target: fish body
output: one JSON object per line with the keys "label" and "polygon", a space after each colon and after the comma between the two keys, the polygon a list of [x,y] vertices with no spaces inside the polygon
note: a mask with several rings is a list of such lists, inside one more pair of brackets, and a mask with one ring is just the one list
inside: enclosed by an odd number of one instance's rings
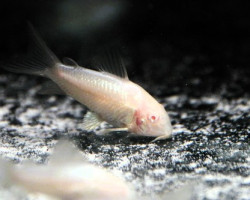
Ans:
{"label": "fish body", "polygon": [[4,180],[8,184],[2,183],[3,179],[0,179],[0,184],[11,185],[17,186],[32,194],[39,193],[60,199],[81,200],[130,200],[135,199],[135,194],[133,190],[124,180],[105,169],[94,165],[87,162],[80,152],[67,141],[60,141],[51,157],[46,165],[38,165],[29,162],[20,164],[19,166],[7,162],[0,159],[0,176],[1,178],[1,173],[4,174]]}
{"label": "fish body", "polygon": [[87,106],[92,112],[97,113],[100,117],[102,119],[117,127],[121,127],[129,125],[133,119],[134,107],[128,103],[129,93],[125,86],[131,82],[127,80],[114,75],[104,72],[100,72],[88,69],[81,67],[76,67],[74,68],[63,65],[59,65],[56,70],[49,75],[53,81],[57,83],[63,90],[66,94],[72,97],[81,103]]}
{"label": "fish body", "polygon": [[[141,87],[128,79],[125,68],[122,66],[115,66],[123,69],[119,70],[125,72],[120,76],[104,71],[97,71],[78,66],[77,64],[71,65],[64,64],[50,51],[46,45],[38,36],[33,28],[31,27],[36,46],[37,51],[29,58],[21,64],[12,65],[5,68],[9,71],[40,75],[50,78],[64,93],[72,97],[84,105],[95,114],[95,120],[97,123],[93,124],[90,129],[94,129],[99,124],[98,122],[106,121],[115,127],[121,128],[136,135],[157,137],[159,139],[163,139],[171,137],[172,132],[172,128],[169,117],[163,106],[156,101],[152,96]],[[37,56],[37,52],[42,55]]]}
{"label": "fish body", "polygon": [[13,168],[11,172],[11,179],[13,183],[25,189],[29,192],[34,193],[41,193],[62,199],[83,200],[83,199],[90,200],[90,199],[97,200],[116,200],[131,199],[130,189],[125,182],[111,173],[106,170],[96,166],[89,164],[78,164],[66,163],[60,166],[54,165],[43,166],[29,165],[25,165]]}

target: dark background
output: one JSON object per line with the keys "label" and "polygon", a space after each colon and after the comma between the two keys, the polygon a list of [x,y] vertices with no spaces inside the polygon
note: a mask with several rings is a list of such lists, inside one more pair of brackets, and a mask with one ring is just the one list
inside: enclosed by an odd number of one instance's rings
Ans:
{"label": "dark background", "polygon": [[[80,65],[89,67],[94,56],[103,49],[108,48],[120,50],[126,62],[130,79],[141,84],[156,96],[165,96],[185,93],[191,96],[198,96],[215,93],[228,98],[243,96],[249,96],[250,56],[250,24],[249,3],[245,1],[170,1],[117,1],[89,1],[77,1],[63,0],[51,1],[47,0],[27,1],[1,1],[1,18],[0,59],[2,64],[10,61],[15,56],[19,56],[26,53],[29,40],[27,32],[27,21],[31,22],[48,45],[59,58],[70,57],[77,61]],[[2,69],[0,73],[7,73]],[[43,80],[38,77],[38,81]]]}
{"label": "dark background", "polygon": [[[61,96],[46,96],[38,94],[39,88],[44,81],[42,77],[15,74],[0,70],[0,148],[0,154],[15,162],[20,162],[28,159],[41,163],[46,163],[50,156],[50,150],[62,136],[75,142],[84,154],[91,155],[91,162],[112,170],[117,169],[132,186],[148,199],[159,199],[151,197],[155,193],[163,193],[173,191],[185,195],[186,199],[197,199],[226,200],[231,199],[244,200],[249,196],[249,137],[250,129],[249,124],[250,114],[249,110],[250,84],[250,7],[247,1],[175,1],[123,0],[87,0],[83,1],[71,0],[21,0],[0,2],[1,27],[0,48],[0,63],[3,65],[12,61],[16,57],[26,54],[29,43],[29,36],[26,21],[30,21],[58,58],[71,57],[82,66],[91,67],[92,60],[106,49],[119,50],[126,62],[130,79],[144,87],[162,103],[169,114],[173,128],[173,138],[152,143],[152,138],[142,137],[131,137],[122,133],[111,133],[106,136],[98,136],[94,133],[88,133],[81,127],[86,108],[72,99]],[[188,198],[191,192],[183,188],[183,184],[189,185],[194,192],[194,198]],[[163,197],[161,199],[184,199],[176,197]]]}

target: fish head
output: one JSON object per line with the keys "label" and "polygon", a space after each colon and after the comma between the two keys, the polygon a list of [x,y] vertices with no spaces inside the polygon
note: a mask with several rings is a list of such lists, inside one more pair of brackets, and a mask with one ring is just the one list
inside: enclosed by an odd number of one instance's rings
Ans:
{"label": "fish head", "polygon": [[172,126],[168,114],[162,105],[157,102],[157,103],[152,104],[149,106],[144,106],[136,111],[134,115],[134,130],[135,134],[142,135],[142,136],[159,137],[163,139],[168,138],[172,136]]}

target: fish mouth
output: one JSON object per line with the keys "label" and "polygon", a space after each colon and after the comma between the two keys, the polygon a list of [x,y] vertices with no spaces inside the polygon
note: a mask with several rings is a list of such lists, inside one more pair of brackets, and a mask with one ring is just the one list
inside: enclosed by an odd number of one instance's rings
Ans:
{"label": "fish mouth", "polygon": [[159,131],[155,132],[156,133],[151,135],[151,136],[155,136],[156,138],[152,141],[163,140],[173,137],[172,136],[172,126],[171,127],[167,127],[167,128],[163,130],[165,131]]}
{"label": "fish mouth", "polygon": [[170,138],[172,135],[173,129],[171,125],[167,125],[169,126],[164,126],[164,128],[162,127],[158,127],[160,128],[155,127],[155,128],[150,130],[151,134],[151,136],[156,137],[161,137]]}

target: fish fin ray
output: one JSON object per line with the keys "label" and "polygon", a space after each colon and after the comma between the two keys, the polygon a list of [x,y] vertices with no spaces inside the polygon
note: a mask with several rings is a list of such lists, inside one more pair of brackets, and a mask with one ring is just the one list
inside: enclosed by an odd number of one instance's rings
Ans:
{"label": "fish fin ray", "polygon": [[128,76],[124,61],[118,52],[114,51],[106,51],[102,56],[98,57],[95,58],[94,64],[95,66],[99,71],[106,72],[116,75],[122,78],[128,79]]}
{"label": "fish fin ray", "polygon": [[97,114],[90,111],[89,111],[85,114],[84,119],[82,126],[85,130],[89,131],[93,131],[95,129],[99,126],[100,126],[103,121]]}
{"label": "fish fin ray", "polygon": [[16,73],[34,74],[36,75],[47,76],[46,72],[47,73],[49,68],[53,68],[57,63],[60,63],[59,59],[56,56],[47,46],[43,40],[41,39],[39,35],[34,28],[31,23],[28,22],[29,33],[30,37],[30,44],[27,56],[23,56],[22,58],[14,59],[14,61],[9,63],[4,64],[3,67],[5,70]]}
{"label": "fish fin ray", "polygon": [[79,67],[78,63],[72,59],[67,57],[65,57],[63,58],[63,62],[66,66],[67,65],[74,67]]}

